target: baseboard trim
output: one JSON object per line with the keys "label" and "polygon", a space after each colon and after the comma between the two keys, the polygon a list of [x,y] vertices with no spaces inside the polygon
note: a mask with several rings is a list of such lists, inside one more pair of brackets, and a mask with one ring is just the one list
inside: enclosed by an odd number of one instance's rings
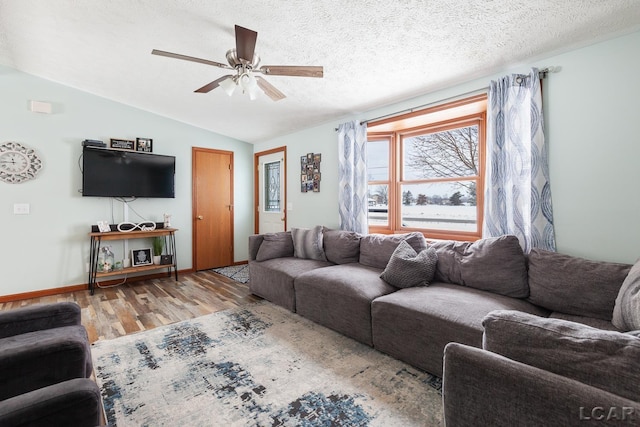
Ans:
{"label": "baseboard trim", "polygon": [[[0,303],[12,302],[22,300],[57,295],[65,293],[86,290],[88,291],[88,283],[62,287],[46,289],[15,294],[0,296]],[[129,277],[127,277],[126,283],[135,282],[145,280],[167,277],[167,272],[163,273],[158,273]],[[122,281],[122,278],[118,279],[113,279],[101,282],[101,284],[107,286],[116,284]],[[193,273],[194,269],[187,269],[183,270],[179,270],[177,274],[186,274]]]}

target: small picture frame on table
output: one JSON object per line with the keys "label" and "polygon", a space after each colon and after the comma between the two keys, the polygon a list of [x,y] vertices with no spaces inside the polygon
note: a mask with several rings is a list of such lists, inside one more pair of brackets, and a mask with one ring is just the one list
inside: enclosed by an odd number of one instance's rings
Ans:
{"label": "small picture frame on table", "polygon": [[134,267],[153,264],[153,259],[151,253],[151,248],[147,248],[143,249],[135,249],[131,250],[131,254],[132,266]]}
{"label": "small picture frame on table", "polygon": [[142,152],[146,152],[150,153],[152,152],[152,148],[153,140],[149,138],[136,138],[136,151]]}

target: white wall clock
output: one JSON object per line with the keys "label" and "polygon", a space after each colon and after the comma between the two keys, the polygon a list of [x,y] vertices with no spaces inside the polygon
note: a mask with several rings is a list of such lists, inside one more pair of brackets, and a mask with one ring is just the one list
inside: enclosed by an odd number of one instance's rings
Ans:
{"label": "white wall clock", "polygon": [[35,178],[42,167],[42,162],[33,149],[27,147],[15,142],[5,142],[0,145],[0,180],[7,183],[21,183]]}

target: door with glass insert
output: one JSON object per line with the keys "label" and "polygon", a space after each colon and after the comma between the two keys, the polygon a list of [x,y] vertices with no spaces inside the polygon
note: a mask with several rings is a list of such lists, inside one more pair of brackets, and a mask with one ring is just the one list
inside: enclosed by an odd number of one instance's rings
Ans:
{"label": "door with glass insert", "polygon": [[258,210],[259,222],[259,233],[271,233],[285,231],[284,188],[285,190],[284,179],[285,174],[283,152],[278,152],[259,157],[259,164],[258,168],[259,180],[258,184],[259,188]]}

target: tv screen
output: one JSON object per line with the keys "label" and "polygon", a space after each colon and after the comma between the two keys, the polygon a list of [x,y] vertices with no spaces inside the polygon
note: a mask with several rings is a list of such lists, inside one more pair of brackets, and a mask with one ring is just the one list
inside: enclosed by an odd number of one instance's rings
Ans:
{"label": "tv screen", "polygon": [[114,197],[165,198],[175,198],[175,157],[138,152],[133,152],[90,147],[83,147],[83,196]]}

